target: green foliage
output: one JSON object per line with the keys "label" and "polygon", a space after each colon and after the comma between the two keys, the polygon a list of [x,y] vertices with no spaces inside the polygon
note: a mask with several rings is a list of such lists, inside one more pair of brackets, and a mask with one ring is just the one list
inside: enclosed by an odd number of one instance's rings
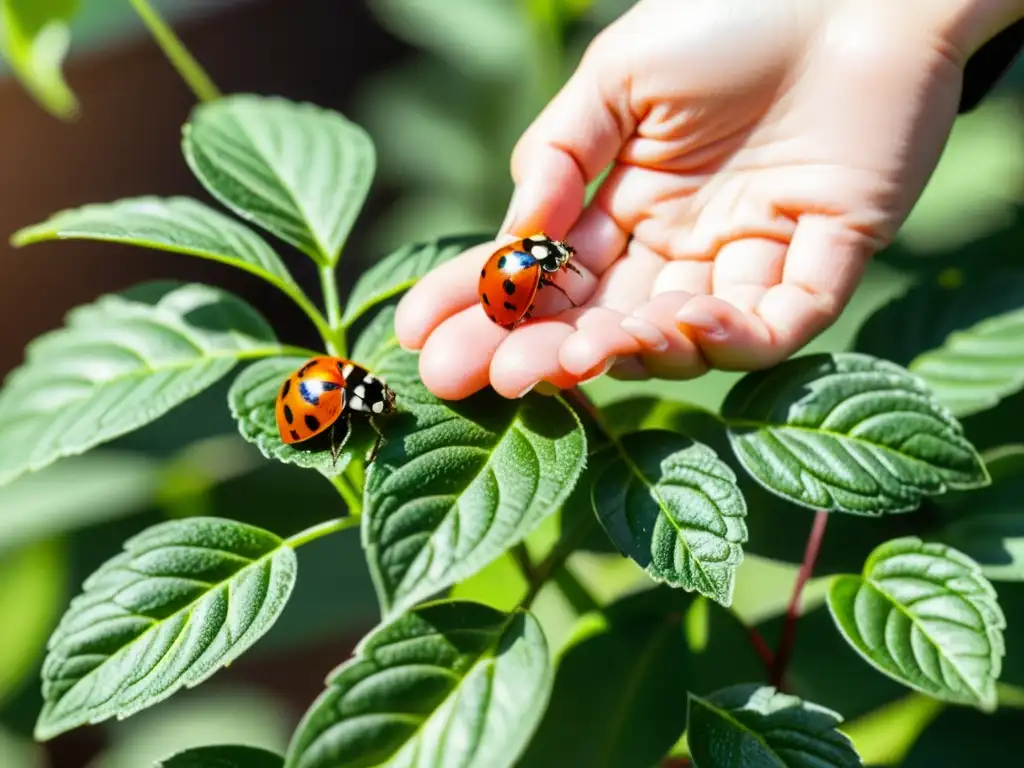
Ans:
{"label": "green foliage", "polygon": [[195,518],[156,525],[127,541],[123,552],[109,561],[85,581],[83,594],[74,599],[51,639],[42,675],[45,704],[36,728],[36,738],[47,739],[83,724],[124,717],[163,700],[181,688],[196,686],[253,645],[277,619],[295,584],[297,562],[294,553],[280,538],[258,528],[216,518]]}
{"label": "green foliage", "polygon": [[722,408],[736,454],[749,473],[768,490],[806,507],[858,514],[912,511],[926,495],[938,495],[948,490],[981,487],[989,482],[984,466],[972,445],[963,437],[961,425],[937,402],[924,383],[895,364],[861,354],[844,353],[802,356],[745,377],[730,392]]}
{"label": "green foliage", "polygon": [[305,252],[318,264],[334,266],[368,192],[376,164],[373,144],[362,129],[336,113],[309,104],[298,104],[277,98],[237,95],[197,107],[183,134],[183,149],[190,167],[209,192],[230,209]]}
{"label": "green foliage", "polygon": [[863,765],[849,739],[836,728],[842,721],[837,713],[764,686],[742,685],[721,690],[703,698],[691,694],[689,698],[689,727],[687,739],[697,768],[723,768],[727,766],[743,766],[747,768],[854,768]]}
{"label": "green foliage", "polygon": [[329,675],[327,687],[305,715],[288,750],[286,768],[325,768],[348,764],[388,766],[409,765],[472,768],[506,768],[513,765],[541,717],[550,692],[552,675],[545,636],[533,615],[521,610],[506,614],[473,602],[449,602],[424,605],[397,617],[364,638],[354,658]]}
{"label": "green foliage", "polygon": [[587,448],[582,427],[576,415],[559,399],[539,397],[508,401],[490,392],[461,403],[443,403],[415,381],[417,358],[397,348],[377,369],[396,391],[404,412],[391,421],[388,437],[367,479],[363,531],[363,543],[385,615],[393,615],[471,575],[524,538],[560,506],[583,468]]}
{"label": "green foliage", "polygon": [[266,750],[247,746],[206,746],[184,751],[160,762],[155,768],[281,768],[284,762],[282,757]]}
{"label": "green foliage", "polygon": [[865,563],[863,574],[836,577],[829,590],[828,604],[838,627],[848,641],[873,667],[906,685],[944,700],[974,705],[986,711],[996,707],[996,687],[1006,650],[1003,634],[1006,622],[992,586],[982,575],[977,564],[953,548],[907,537],[880,546]]}
{"label": "green foliage", "polygon": [[[720,411],[662,397],[632,397],[598,410],[582,392],[507,400],[488,390],[456,403],[438,400],[419,379],[417,355],[401,349],[395,335],[396,300],[416,281],[490,235],[439,235],[445,221],[478,218],[487,231],[508,202],[499,183],[515,133],[559,84],[590,27],[614,17],[627,3],[548,0],[433,3],[416,0],[381,0],[371,5],[407,39],[433,50],[444,65],[416,68],[377,103],[386,123],[415,119],[427,128],[413,147],[384,125],[382,162],[420,184],[419,201],[431,215],[429,231],[405,239],[357,279],[344,304],[338,295],[338,265],[377,171],[377,151],[366,130],[336,112],[275,97],[235,94],[198,105],[184,127],[181,151],[200,184],[235,217],[189,198],[144,196],[65,210],[12,236],[17,247],[55,240],[94,240],[215,260],[275,286],[305,314],[320,336],[315,350],[286,345],[256,310],[220,288],[174,283],[143,284],[70,311],[65,326],[34,341],[0,393],[0,616],[10,616],[15,593],[31,594],[38,603],[0,643],[0,696],[15,691],[43,655],[39,741],[91,723],[127,718],[211,677],[272,631],[259,648],[295,655],[309,639],[358,621],[376,622],[305,713],[283,757],[225,735],[223,745],[161,751],[167,768],[327,768],[335,766],[651,766],[686,751],[699,768],[739,765],[843,767],[862,764],[836,711],[859,716],[910,692],[987,711],[1015,701],[996,681],[1024,682],[1014,648],[1015,619],[1024,611],[1018,584],[1001,584],[998,596],[987,578],[1022,581],[1021,448],[999,440],[982,458],[960,416],[992,414],[1021,397],[1020,301],[1016,273],[930,277],[865,323],[856,351],[807,354],[737,380]],[[273,407],[284,378],[312,355],[348,356],[369,368],[396,393],[398,412],[378,421],[385,439],[374,463],[365,460],[373,432],[357,413],[352,438],[335,465],[326,438],[287,447],[278,434]],[[112,450],[80,455],[166,417],[221,380],[239,433],[169,460]],[[825,601],[753,624],[739,597],[766,565],[751,553],[835,574]],[[309,256],[318,267],[322,302],[311,299],[285,266],[290,256],[238,219],[251,223]],[[76,573],[89,574],[44,648],[38,646],[58,618],[69,564],[57,560],[63,533],[73,533]],[[804,541],[813,510],[835,511],[819,551]],[[467,122],[498,104],[503,119],[467,130]],[[617,569],[626,592],[610,590],[593,574]],[[346,602],[336,597],[362,587],[366,595]]]}
{"label": "green foliage", "polygon": [[623,437],[618,457],[602,470],[593,487],[593,499],[598,515],[613,542],[640,565],[654,579],[705,595],[728,607],[731,603],[736,569],[742,561],[742,545],[746,539],[746,505],[731,469],[708,447],[669,431],[642,431]]}
{"label": "green foliage", "polygon": [[60,458],[76,455],[151,422],[221,379],[242,359],[275,353],[280,349],[272,329],[262,317],[240,299],[220,289],[200,284],[146,283],[122,294],[105,296],[68,314],[64,327],[36,339],[27,348],[25,362],[7,377],[0,398],[0,417],[5,427],[0,439],[0,483],[7,482],[28,471],[39,470]]}
{"label": "green foliage", "polygon": [[53,115],[66,120],[77,116],[79,106],[75,96],[66,83],[61,68],[70,46],[69,22],[77,13],[81,0],[0,0],[0,51],[22,84],[37,102]]}

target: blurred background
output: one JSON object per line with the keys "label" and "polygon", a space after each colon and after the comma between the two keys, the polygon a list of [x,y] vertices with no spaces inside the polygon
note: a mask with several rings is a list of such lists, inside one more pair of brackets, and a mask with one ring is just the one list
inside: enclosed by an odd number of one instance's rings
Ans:
{"label": "blurred background", "polygon": [[[239,438],[225,403],[226,381],[155,424],[108,446],[0,488],[0,767],[37,768],[136,768],[189,745],[234,741],[283,750],[295,722],[321,688],[324,677],[379,618],[356,534],[320,540],[301,551],[299,584],[281,621],[250,653],[207,683],[124,722],[83,729],[38,747],[29,736],[40,706],[38,674],[46,639],[86,575],[117,552],[126,537],[168,516],[212,514],[252,521],[285,536],[310,521],[278,513],[298,496],[314,514],[337,502],[334,490],[314,473],[267,462]],[[346,251],[342,294],[365,267],[399,243],[451,234],[495,230],[503,217],[511,189],[507,158],[516,138],[570,73],[590,39],[631,4],[628,0],[168,0],[156,3],[223,91],[277,94],[339,110],[368,129],[377,144],[379,170],[374,191]],[[64,123],[42,111],[0,63],[0,374],[19,365],[26,342],[61,323],[67,309],[142,280],[162,277],[218,283],[251,301],[291,344],[315,345],[316,339],[298,312],[271,287],[222,265],[126,247],[66,242],[15,251],[5,244],[9,234],[62,208],[142,194],[207,196],[189,172],[179,151],[180,129],[194,103],[191,95],[142,28],[126,0],[85,0],[71,27],[73,44],[65,72],[83,110],[76,122]],[[955,287],[958,273],[982,263],[1019,264],[1024,252],[1024,62],[1020,62],[981,108],[958,121],[943,162],[896,244],[876,260],[844,317],[811,347],[816,350],[849,348],[866,317],[917,282],[939,281]],[[851,718],[859,745],[876,764],[897,763],[908,743],[939,709],[878,677],[878,685],[822,684],[816,700]],[[736,609],[770,633],[786,601],[810,518],[790,507],[787,546],[759,545],[756,524],[737,588]],[[626,384],[600,380],[587,387],[600,404],[636,395],[664,396],[716,409],[735,375],[713,374],[694,382]],[[795,665],[811,684],[829,675],[829,654],[848,653],[828,624],[819,580],[811,584],[808,628],[798,643]],[[616,554],[580,553],[572,567],[604,600],[645,582],[643,575]],[[459,589],[460,594],[506,607],[517,602],[523,586],[510,562],[500,560]],[[1020,440],[1024,401],[1019,395],[967,425],[981,447]],[[536,607],[555,647],[570,633],[575,617],[557,594],[543,593]],[[281,248],[301,284],[317,295],[312,265]],[[881,705],[890,706],[883,717],[861,717]],[[1015,423],[1016,435],[998,429]]]}

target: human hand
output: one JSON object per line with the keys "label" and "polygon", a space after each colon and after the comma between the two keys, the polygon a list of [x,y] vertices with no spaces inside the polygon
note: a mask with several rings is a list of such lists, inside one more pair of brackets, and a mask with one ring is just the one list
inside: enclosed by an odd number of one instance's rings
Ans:
{"label": "human hand", "polygon": [[[402,346],[421,351],[420,374],[427,387],[440,397],[459,400],[489,385],[505,397],[520,397],[542,380],[563,389],[608,371],[619,378],[692,378],[712,368],[750,370],[771,365],[791,355],[833,322],[848,301],[870,256],[889,242],[909,212],[938,160],[957,110],[965,52],[947,39],[934,3],[883,0],[642,0],[594,40],[572,78],[524,134],[511,158],[516,191],[503,232],[522,237],[541,231],[574,245],[581,276],[560,273],[555,280],[582,306],[576,310],[556,291],[540,291],[535,318],[510,332],[488,321],[478,301],[476,280],[495,243],[473,248],[424,277],[400,302],[395,330]],[[593,202],[584,209],[585,186],[613,161],[614,167]]]}

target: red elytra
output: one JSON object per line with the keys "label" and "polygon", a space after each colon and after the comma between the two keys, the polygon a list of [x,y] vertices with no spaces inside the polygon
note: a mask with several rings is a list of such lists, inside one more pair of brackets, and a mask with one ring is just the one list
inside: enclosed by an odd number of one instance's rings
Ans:
{"label": "red elytra", "polygon": [[576,250],[565,242],[553,240],[542,232],[504,246],[494,252],[481,270],[478,291],[480,302],[489,319],[503,328],[511,329],[531,317],[536,294],[542,287],[551,286],[560,291],[574,307],[579,306],[563,289],[546,276],[561,270],[569,270],[581,274],[571,262]]}

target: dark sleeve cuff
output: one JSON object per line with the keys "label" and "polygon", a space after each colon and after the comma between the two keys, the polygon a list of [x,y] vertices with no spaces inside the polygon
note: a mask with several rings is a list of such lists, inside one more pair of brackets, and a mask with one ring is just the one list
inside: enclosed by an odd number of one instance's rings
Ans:
{"label": "dark sleeve cuff", "polygon": [[990,40],[969,59],[965,67],[962,92],[958,112],[963,113],[973,110],[993,88],[1014,62],[1024,47],[1024,18],[1004,30]]}

